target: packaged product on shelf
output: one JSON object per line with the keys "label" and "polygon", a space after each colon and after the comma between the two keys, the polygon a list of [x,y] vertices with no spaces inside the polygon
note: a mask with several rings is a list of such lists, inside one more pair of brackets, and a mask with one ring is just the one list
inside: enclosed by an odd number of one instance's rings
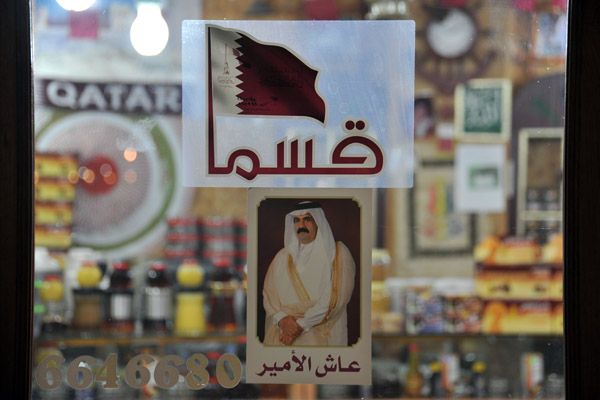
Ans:
{"label": "packaged product on shelf", "polygon": [[152,332],[164,332],[169,331],[172,317],[172,296],[171,283],[167,272],[167,268],[165,262],[156,261],[151,263],[146,278],[146,284],[144,288],[143,327],[145,331]]}
{"label": "packaged product on shelf", "polygon": [[75,198],[76,190],[75,185],[68,181],[58,180],[40,180],[35,185],[35,200],[41,202],[72,202]]}
{"label": "packaged product on shelf", "polygon": [[71,227],[61,226],[42,226],[36,225],[34,228],[35,245],[39,247],[45,247],[56,250],[67,250],[72,246]]}
{"label": "packaged product on shelf", "polygon": [[73,203],[43,202],[36,202],[34,207],[35,215],[35,223],[39,225],[60,226],[70,226],[73,221]]}
{"label": "packaged product on shelf", "polygon": [[501,243],[499,238],[495,236],[488,236],[475,246],[474,251],[474,257],[475,261],[482,264],[487,265],[493,264],[494,260],[494,255]]}
{"label": "packaged product on shelf", "polygon": [[482,329],[484,333],[495,334],[519,334],[523,333],[540,334],[547,334],[551,332],[551,317],[552,307],[550,301],[524,301],[502,300],[492,300],[483,302],[485,303],[482,321]]}
{"label": "packaged product on shelf", "polygon": [[549,296],[551,300],[562,301],[563,299],[563,272],[562,268],[558,268],[553,270],[550,285]]}
{"label": "packaged product on shelf", "polygon": [[542,261],[549,264],[563,264],[563,235],[560,233],[556,233],[551,235],[547,243],[543,246],[542,251]]}
{"label": "packaged product on shelf", "polygon": [[519,299],[523,300],[536,299],[548,299],[551,295],[552,276],[554,271],[550,266],[544,265],[493,266],[484,266],[480,264],[476,266],[475,279],[476,294],[482,298],[487,299]]}
{"label": "packaged product on shelf", "polygon": [[72,154],[46,153],[36,153],[34,178],[35,192],[34,221],[35,219],[34,234],[36,246],[51,248],[55,251],[66,251],[72,246],[73,202],[76,193],[75,184],[79,178],[77,174],[78,162],[77,157]]}
{"label": "packaged product on shelf", "polygon": [[387,249],[372,249],[372,281],[383,281],[387,279],[390,275],[390,266],[391,258],[389,253]]}
{"label": "packaged product on shelf", "polygon": [[175,307],[174,330],[176,334],[193,336],[206,333],[206,319],[204,309],[204,294],[201,286],[204,279],[204,271],[195,259],[187,259],[178,267],[176,276],[177,276],[178,287],[175,294]]}
{"label": "packaged product on shelf", "polygon": [[405,329],[407,334],[416,334],[439,333],[443,332],[443,303],[442,296],[434,292],[432,285],[433,281],[429,279],[412,279],[405,289],[406,293],[405,298]]}
{"label": "packaged product on shelf", "polygon": [[235,265],[236,253],[236,244],[237,234],[235,220],[230,217],[224,217],[215,216],[211,217],[203,217],[198,220],[201,242],[201,259],[212,262],[218,259],[227,259],[231,265]]}
{"label": "packaged product on shelf", "polygon": [[442,278],[435,282],[435,290],[443,296],[444,314],[444,332],[449,333],[477,333],[481,332],[481,316],[483,308],[483,304],[481,300],[474,292],[474,282],[472,279],[450,278]]}
{"label": "packaged product on shelf", "polygon": [[564,318],[563,301],[552,301],[551,324],[550,333],[562,335],[564,327]]}
{"label": "packaged product on shelf", "polygon": [[35,171],[39,179],[62,179],[73,180],[77,174],[77,171],[79,164],[77,156],[73,154],[59,153],[45,153],[37,152],[35,155]]}
{"label": "packaged product on shelf", "polygon": [[113,263],[113,271],[110,277],[110,285],[107,291],[108,302],[107,309],[107,316],[105,325],[105,329],[112,332],[118,332],[129,333],[134,330],[133,303],[133,297],[134,293],[132,288],[131,279],[129,272],[129,263],[120,261]]}
{"label": "packaged product on shelf", "polygon": [[532,238],[518,237],[506,237],[502,239],[492,236],[486,238],[475,247],[474,254],[475,261],[484,265],[510,265],[533,264],[540,262],[541,253],[541,249],[536,239]]}
{"label": "packaged product on shelf", "polygon": [[388,312],[389,308],[389,297],[385,290],[385,285],[383,282],[379,282],[373,281],[371,287],[372,285],[371,294],[371,308],[372,330],[373,333],[384,333],[383,324],[383,316]]}
{"label": "packaged product on shelf", "polygon": [[198,257],[200,250],[200,236],[198,232],[195,218],[185,218],[181,217],[167,219],[167,227],[166,242],[164,252],[165,257],[180,261],[187,258]]}
{"label": "packaged product on shelf", "polygon": [[103,291],[98,288],[102,275],[102,273],[96,262],[85,262],[80,268],[77,274],[77,280],[80,287],[73,289],[74,304],[73,315],[70,326],[72,330],[81,331],[94,331],[100,329],[104,318],[103,299],[104,295]]}
{"label": "packaged product on shelf", "polygon": [[385,290],[389,298],[389,318],[395,321],[396,330],[395,333],[405,333],[405,312],[404,308],[405,302],[405,288],[408,282],[404,279],[398,278],[388,278],[385,282]]}

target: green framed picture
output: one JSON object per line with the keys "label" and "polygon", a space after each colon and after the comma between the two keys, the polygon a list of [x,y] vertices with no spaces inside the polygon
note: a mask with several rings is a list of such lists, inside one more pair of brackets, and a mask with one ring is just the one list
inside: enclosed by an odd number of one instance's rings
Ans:
{"label": "green framed picture", "polygon": [[510,133],[512,94],[512,83],[506,79],[476,79],[457,86],[455,92],[455,120],[456,140],[464,142],[492,142],[496,143],[509,141]]}

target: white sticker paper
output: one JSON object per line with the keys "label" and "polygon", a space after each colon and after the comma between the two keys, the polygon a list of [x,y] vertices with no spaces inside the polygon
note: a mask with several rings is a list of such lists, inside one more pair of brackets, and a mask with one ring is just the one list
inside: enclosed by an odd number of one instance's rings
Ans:
{"label": "white sticker paper", "polygon": [[414,21],[183,21],[183,140],[184,182],[185,186],[242,187],[413,187],[413,135],[415,28]]}

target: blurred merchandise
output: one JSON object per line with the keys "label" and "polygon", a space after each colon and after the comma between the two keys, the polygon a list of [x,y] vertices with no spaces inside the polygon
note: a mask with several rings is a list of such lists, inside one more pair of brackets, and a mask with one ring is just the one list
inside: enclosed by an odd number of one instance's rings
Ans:
{"label": "blurred merchandise", "polygon": [[171,218],[167,220],[168,228],[164,253],[167,258],[179,259],[195,257],[199,256],[200,236],[197,229],[196,218]]}
{"label": "blurred merchandise", "polygon": [[178,287],[175,293],[175,307],[174,332],[179,335],[194,336],[200,335],[206,332],[206,320],[204,308],[205,297],[201,285],[204,279],[204,271],[195,259],[185,259],[177,270],[177,277]]}
{"label": "blurred merchandise", "polygon": [[416,343],[411,343],[409,346],[409,368],[406,374],[404,384],[404,396],[416,398],[421,397],[421,392],[423,385],[423,378],[419,370],[419,345]]}
{"label": "blurred merchandise", "polygon": [[552,279],[555,268],[545,265],[494,266],[485,266],[477,264],[475,274],[475,280],[476,294],[484,299],[549,299],[551,295],[551,289]]}
{"label": "blurred merchandise", "polygon": [[77,275],[77,280],[80,287],[73,289],[74,304],[73,315],[71,322],[71,330],[95,331],[101,328],[104,318],[103,300],[104,294],[98,287],[103,274],[96,263],[90,262],[84,262],[80,268]]}
{"label": "blurred merchandise", "polygon": [[542,261],[546,263],[553,264],[563,264],[563,237],[562,233],[557,233],[552,235],[551,235],[547,243],[543,246],[542,251]]}
{"label": "blurred merchandise", "polygon": [[208,327],[210,330],[227,331],[237,331],[234,303],[235,294],[239,286],[239,282],[236,278],[236,271],[230,264],[228,259],[221,259],[214,262],[216,269],[209,284],[210,292],[209,305],[210,303],[210,314]]}
{"label": "blurred merchandise", "polygon": [[540,262],[541,252],[541,248],[535,238],[515,237],[506,237],[501,239],[494,237],[487,237],[475,247],[474,254],[475,260],[485,265],[511,265],[534,264]]}
{"label": "blurred merchandise", "polygon": [[65,332],[67,327],[66,319],[64,315],[64,286],[60,275],[47,275],[44,280],[40,289],[40,297],[45,306],[45,311],[42,317],[41,332],[45,334],[50,333],[58,333]]}
{"label": "blurred merchandise", "polygon": [[236,222],[233,218],[227,217],[214,216],[212,217],[203,217],[198,220],[201,244],[200,258],[205,261],[213,262],[216,260],[227,260],[230,265],[235,265],[236,259],[236,241],[237,235],[236,226]]}
{"label": "blurred merchandise", "polygon": [[105,327],[108,331],[127,333],[131,333],[134,329],[133,302],[133,298],[134,292],[132,288],[131,278],[129,274],[129,263],[121,261],[113,263],[113,271],[110,277],[110,285],[107,291],[108,302],[107,309],[107,315]]}
{"label": "blurred merchandise", "polygon": [[383,281],[391,276],[391,266],[390,268],[391,258],[388,249],[378,249],[374,248],[372,251],[372,281]]}
{"label": "blurred merchandise", "polygon": [[167,268],[164,262],[156,261],[151,263],[147,273],[144,291],[144,307],[143,328],[147,331],[164,332],[169,330],[172,316],[172,296],[171,283],[167,272]]}
{"label": "blurred merchandise", "polygon": [[486,368],[486,364],[482,361],[478,361],[472,364],[472,372],[470,381],[471,391],[471,398],[486,398],[488,390],[487,389],[487,383],[485,375]]}
{"label": "blurred merchandise", "polygon": [[521,334],[525,333],[534,334],[547,334],[551,332],[551,318],[552,306],[549,301],[527,301],[505,300],[493,300],[485,302],[482,320],[482,329],[484,333],[493,334]]}
{"label": "blurred merchandise", "polygon": [[406,293],[405,298],[405,327],[406,333],[410,334],[443,333],[443,299],[438,293],[434,292],[433,285],[433,281],[429,279],[414,279],[405,289]]}
{"label": "blurred merchandise", "polygon": [[[47,312],[47,306],[41,296],[41,291],[45,278],[49,275],[57,275],[62,276],[62,270],[56,258],[52,256],[46,247],[35,247],[34,256],[35,267],[34,284],[34,319],[33,330],[34,336],[38,336],[41,330],[42,316]],[[63,289],[63,299],[64,297],[64,287]]]}
{"label": "blurred merchandise", "polygon": [[447,397],[452,397],[456,390],[456,386],[459,380],[460,376],[460,370],[459,359],[456,354],[446,354],[442,356],[442,387]]}
{"label": "blurred merchandise", "polygon": [[474,284],[473,279],[445,278],[436,280],[435,286],[437,291],[443,297],[444,311],[444,332],[451,333],[477,333],[481,332],[481,316],[483,305],[481,300],[474,292]]}
{"label": "blurred merchandise", "polygon": [[521,379],[524,390],[523,396],[530,398],[536,398],[541,392],[544,379],[544,364],[543,355],[540,353],[527,353],[522,356],[521,363]]}
{"label": "blurred merchandise", "polygon": [[430,368],[431,374],[429,380],[429,392],[430,390],[429,397],[432,398],[445,398],[445,393],[442,382],[442,367],[440,361],[435,361],[430,364]]}
{"label": "blurred merchandise", "polygon": [[564,316],[563,301],[551,301],[552,306],[551,317],[551,327],[550,332],[554,334],[562,335],[564,330]]}
{"label": "blurred merchandise", "polygon": [[34,178],[35,190],[35,220],[34,233],[36,246],[46,247],[51,249],[64,251],[71,247],[72,243],[71,237],[73,220],[73,202],[75,198],[75,186],[79,179],[78,172],[78,158],[72,154],[46,153],[36,153]]}

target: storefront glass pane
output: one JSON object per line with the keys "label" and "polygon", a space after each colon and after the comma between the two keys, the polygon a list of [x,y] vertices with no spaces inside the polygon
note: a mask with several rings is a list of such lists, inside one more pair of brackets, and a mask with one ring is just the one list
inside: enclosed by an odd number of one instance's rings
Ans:
{"label": "storefront glass pane", "polygon": [[[564,398],[563,325],[562,190],[567,0],[505,0],[486,2],[471,0],[384,1],[376,0],[91,0],[87,1],[35,0],[33,7],[35,122],[35,298],[33,398],[45,399],[90,398],[402,398]],[[246,188],[184,187],[182,155],[182,24],[183,20],[415,20],[414,172],[412,189],[373,189],[372,242],[372,385],[267,384],[246,384],[246,264],[249,238]],[[194,353],[206,356],[209,382],[202,390],[191,389],[203,371],[187,375]],[[185,287],[186,278],[202,287],[191,302]],[[169,368],[145,379],[144,368]],[[185,307],[197,307],[178,321]],[[223,366],[223,354],[236,355]]]}

